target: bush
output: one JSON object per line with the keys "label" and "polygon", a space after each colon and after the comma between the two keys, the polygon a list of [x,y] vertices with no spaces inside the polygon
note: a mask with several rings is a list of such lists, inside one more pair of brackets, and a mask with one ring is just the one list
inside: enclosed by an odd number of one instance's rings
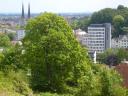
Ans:
{"label": "bush", "polygon": [[94,64],[96,65],[92,65],[91,73],[87,72],[89,73],[87,74],[81,79],[80,84],[80,88],[76,95],[74,96],[127,96],[126,93],[126,89],[121,86],[121,84],[122,80],[120,76],[114,69],[110,69],[110,68],[104,65],[98,64]]}
{"label": "bush", "polygon": [[5,74],[2,72],[0,72],[0,94],[5,94],[5,96],[23,96],[21,95],[26,96],[30,95],[28,94],[32,94],[32,93],[31,89],[30,89],[26,78],[24,73],[22,71],[15,73],[17,72],[11,71],[9,72],[11,73]]}

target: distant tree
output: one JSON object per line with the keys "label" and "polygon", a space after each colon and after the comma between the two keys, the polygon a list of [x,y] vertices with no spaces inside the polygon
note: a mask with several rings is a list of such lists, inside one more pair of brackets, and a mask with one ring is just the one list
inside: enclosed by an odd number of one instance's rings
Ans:
{"label": "distant tree", "polygon": [[114,26],[116,27],[119,26],[117,27],[122,26],[124,25],[124,17],[120,15],[116,15],[115,17],[114,15],[113,22]]}
{"label": "distant tree", "polygon": [[127,8],[122,5],[119,5],[117,8],[117,10],[121,10]]}
{"label": "distant tree", "polygon": [[70,25],[73,30],[74,28],[74,30],[79,28],[78,22],[80,21],[76,19],[77,20],[73,20]]}
{"label": "distant tree", "polygon": [[110,67],[113,66],[117,65],[119,62],[119,58],[115,55],[112,54],[106,57],[105,65],[106,64],[110,66]]}
{"label": "distant tree", "polygon": [[124,25],[124,17],[120,15],[116,15],[115,17],[114,15],[113,22],[115,30],[114,34],[113,32],[114,36],[118,37],[120,35],[124,34],[122,28]]}
{"label": "distant tree", "polygon": [[87,27],[89,26],[90,22],[90,18],[88,17],[83,17],[85,18],[81,18],[78,23],[80,29],[81,29],[85,31],[87,31]]}
{"label": "distant tree", "polygon": [[88,17],[84,17],[82,18],[76,19],[72,21],[71,25],[72,29],[79,29],[79,28],[85,31],[87,31],[87,28],[90,23],[90,18]]}
{"label": "distant tree", "polygon": [[97,58],[98,58],[98,62],[99,60],[100,62],[110,66],[111,66],[115,65],[113,66],[120,64],[122,60],[123,62],[124,59],[128,60],[128,51],[125,49],[111,49],[107,50],[103,53],[99,54]]}
{"label": "distant tree", "polygon": [[14,40],[14,39],[16,35],[15,33],[7,33],[7,34],[11,41]]}
{"label": "distant tree", "polygon": [[128,34],[128,27],[123,27],[122,29],[124,33],[124,34]]}
{"label": "distant tree", "polygon": [[5,34],[2,34],[1,32],[0,37],[0,47],[9,47],[11,44],[9,37]]}
{"label": "distant tree", "polygon": [[109,49],[107,50],[103,53],[99,54],[98,57],[97,57],[99,62],[103,64],[104,64],[111,66],[115,65],[114,66],[118,64],[119,64],[119,59],[117,55],[118,50]]}
{"label": "distant tree", "polygon": [[91,19],[91,23],[112,23],[113,17],[114,15],[115,17],[115,10],[110,8],[106,8],[106,9],[101,10],[92,14]]}
{"label": "distant tree", "polygon": [[124,60],[124,59],[128,60],[128,50],[124,49],[119,49],[117,53],[117,57],[118,57],[120,62]]}

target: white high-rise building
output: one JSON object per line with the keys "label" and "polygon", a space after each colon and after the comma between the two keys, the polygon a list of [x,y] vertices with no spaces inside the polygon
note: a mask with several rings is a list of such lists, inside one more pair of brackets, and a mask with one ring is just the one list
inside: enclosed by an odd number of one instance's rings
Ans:
{"label": "white high-rise building", "polygon": [[111,24],[109,23],[105,23],[103,24],[92,24],[89,26],[88,27],[88,31],[87,33],[79,29],[77,30],[75,30],[75,34],[80,43],[88,48],[88,52],[90,53],[94,53],[96,50],[96,53],[101,53],[105,51],[106,49],[111,48]]}
{"label": "white high-rise building", "polygon": [[91,24],[88,28],[88,33],[86,37],[85,36],[85,41],[82,42],[86,42],[85,43],[87,47],[89,52],[95,52],[96,50],[97,53],[101,53],[105,51],[106,49],[111,48],[111,24],[109,23],[106,23],[102,24]]}

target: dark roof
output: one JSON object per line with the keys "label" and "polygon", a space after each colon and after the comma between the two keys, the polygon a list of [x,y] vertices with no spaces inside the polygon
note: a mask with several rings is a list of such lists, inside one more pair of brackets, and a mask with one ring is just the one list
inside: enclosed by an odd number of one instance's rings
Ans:
{"label": "dark roof", "polygon": [[111,25],[111,23],[105,23],[101,24],[90,24],[89,28],[90,27],[104,27],[108,25]]}

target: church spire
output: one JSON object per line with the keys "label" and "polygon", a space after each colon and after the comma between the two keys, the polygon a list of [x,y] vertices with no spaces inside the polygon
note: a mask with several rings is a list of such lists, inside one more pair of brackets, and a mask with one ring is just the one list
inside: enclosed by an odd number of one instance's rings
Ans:
{"label": "church spire", "polygon": [[22,14],[21,18],[25,19],[23,18],[25,18],[24,13],[24,4],[22,2]]}
{"label": "church spire", "polygon": [[29,20],[31,16],[30,11],[30,2],[28,5],[28,18]]}

